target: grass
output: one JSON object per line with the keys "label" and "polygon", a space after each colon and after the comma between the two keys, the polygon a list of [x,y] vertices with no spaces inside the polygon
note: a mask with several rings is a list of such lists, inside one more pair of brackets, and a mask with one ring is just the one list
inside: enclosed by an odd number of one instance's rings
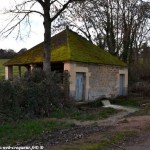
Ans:
{"label": "grass", "polygon": [[150,125],[148,125],[145,127],[145,131],[150,132]]}
{"label": "grass", "polygon": [[21,143],[27,140],[34,138],[41,138],[41,134],[45,131],[52,131],[56,129],[66,128],[67,127],[71,126],[71,124],[66,122],[55,121],[41,120],[29,120],[27,121],[21,121],[16,123],[12,123],[0,125],[0,144],[1,146],[8,145],[13,145],[19,143]]}
{"label": "grass", "polygon": [[[71,122],[69,121],[52,120],[44,119],[40,119],[36,120],[31,120],[21,121],[14,123],[9,123],[1,124],[0,127],[0,145],[6,146],[7,145],[15,145],[15,144],[24,142],[33,138],[39,139],[41,141],[43,137],[42,138],[42,133],[45,132],[50,132],[56,129],[66,128],[71,126]],[[95,109],[89,110],[85,110],[69,109],[56,111],[51,114],[51,117],[60,118],[74,119],[82,121],[93,120],[97,120],[103,118],[105,118],[113,114],[114,113],[116,113],[116,110],[112,109],[104,108],[99,109],[93,110]]]}
{"label": "grass", "polygon": [[150,115],[150,108],[148,107],[146,108],[142,108],[138,111],[137,111],[131,115],[137,116],[148,115]]}
{"label": "grass", "polygon": [[[5,77],[5,66],[4,68],[3,64],[10,59],[0,59],[0,79],[4,79]],[[14,75],[15,77],[18,76],[18,68],[19,67],[15,66],[13,68]],[[23,67],[22,68],[22,72],[25,72],[26,69]]]}
{"label": "grass", "polygon": [[69,146],[66,145],[60,148],[54,148],[54,150],[70,150],[68,149],[77,150],[102,150],[109,147],[114,146],[115,146],[126,139],[127,138],[135,135],[136,133],[132,131],[118,131],[120,132],[112,133],[111,134],[109,137],[110,138],[104,137],[101,141],[94,143],[90,142],[92,143],[82,143]]}
{"label": "grass", "polygon": [[117,99],[113,99],[112,102],[114,104],[125,106],[132,107],[138,107],[139,105],[139,100],[138,100],[134,98],[115,98]]}
{"label": "grass", "polygon": [[101,108],[100,110],[92,113],[84,113],[86,114],[82,113],[84,114],[80,113],[77,113],[72,115],[71,117],[74,119],[84,121],[93,120],[97,120],[106,118],[112,115],[113,113],[114,115],[117,111],[118,113],[118,111],[112,108]]}
{"label": "grass", "polygon": [[97,120],[101,119],[106,118],[118,112],[119,111],[112,108],[105,108],[93,109],[89,110],[88,108],[84,110],[70,109],[56,111],[51,114],[51,117],[56,118],[60,118],[58,119],[64,118],[73,119],[83,121],[88,121]]}
{"label": "grass", "polygon": [[121,105],[131,107],[139,107],[140,109],[132,114],[133,116],[150,115],[150,107],[149,109],[150,105],[150,101],[149,99],[137,98],[118,98],[113,100],[112,99],[112,103],[119,105]]}
{"label": "grass", "polygon": [[[110,138],[103,140],[99,143],[97,144],[93,147],[92,146],[91,150],[100,150],[104,148],[117,145],[118,143],[124,140],[128,137],[135,135],[135,132],[131,131],[119,131],[121,132],[117,132],[113,134]],[[95,149],[93,148],[95,147]]]}

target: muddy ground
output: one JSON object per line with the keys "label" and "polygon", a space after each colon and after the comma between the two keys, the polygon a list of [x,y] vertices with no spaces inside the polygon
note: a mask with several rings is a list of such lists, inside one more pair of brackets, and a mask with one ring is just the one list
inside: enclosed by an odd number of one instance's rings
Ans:
{"label": "muddy ground", "polygon": [[113,132],[122,131],[134,131],[136,134],[133,136],[129,137],[120,143],[119,143],[115,146],[113,146],[107,149],[108,150],[121,150],[119,149],[126,150],[150,150],[150,116],[134,116],[132,117],[128,117],[125,119],[120,120],[116,125]]}
{"label": "muddy ground", "polygon": [[109,148],[105,148],[105,150],[150,150],[150,116],[134,116],[132,117],[128,117],[120,119],[116,124],[109,126],[109,124],[104,126],[97,125],[83,126],[77,126],[67,130],[68,131],[62,131],[57,133],[57,137],[51,138],[50,137],[46,144],[45,142],[46,149],[64,149],[64,147],[67,149],[79,149],[75,147],[77,146],[76,145],[85,145],[90,143],[92,144],[100,142],[100,141],[108,138],[109,139],[114,133],[119,132],[126,131],[124,132],[131,131],[136,133],[130,137],[130,136],[125,139],[119,143],[110,145]]}
{"label": "muddy ground", "polygon": [[80,125],[75,125],[71,128],[55,131],[52,133],[48,133],[50,132],[43,133],[45,138],[40,141],[38,141],[34,140],[27,144],[36,145],[41,145],[45,147],[45,149],[55,150],[64,149],[77,149],[81,146],[78,145],[82,145],[91,143],[91,144],[100,142],[102,140],[108,138],[109,140],[109,134],[110,136],[114,133],[120,131],[135,131],[136,133],[134,136],[130,137],[130,136],[127,138],[116,144],[113,144],[109,146],[110,147],[105,149],[108,150],[118,150],[122,149],[127,150],[150,150],[150,116],[134,116],[130,117],[126,117],[120,118],[112,125],[112,123],[108,121],[108,124],[102,125],[99,123],[91,124],[87,125],[83,125],[83,123]]}
{"label": "muddy ground", "polygon": [[[52,150],[70,149],[74,149],[76,150],[81,148],[81,149],[87,149],[91,150],[93,148],[88,148],[88,145],[91,145],[96,144],[103,140],[108,140],[112,137],[111,136],[118,132],[131,132],[135,133],[131,136],[129,136],[120,141],[116,144],[111,144],[106,148],[101,148],[104,150],[150,150],[150,117],[149,115],[145,115],[139,116],[132,115],[125,111],[122,111],[117,114],[106,119],[93,122],[89,121],[83,122],[72,120],[69,121],[73,122],[73,125],[71,128],[59,130],[55,130],[54,132],[44,132],[41,141],[34,139],[27,143],[24,144],[27,145],[41,145],[45,147],[45,149]],[[85,148],[84,147],[85,144]]]}

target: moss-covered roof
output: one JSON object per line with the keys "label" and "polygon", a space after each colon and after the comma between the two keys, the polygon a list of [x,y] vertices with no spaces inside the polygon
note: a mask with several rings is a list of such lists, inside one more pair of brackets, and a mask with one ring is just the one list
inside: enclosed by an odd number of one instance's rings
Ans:
{"label": "moss-covered roof", "polygon": [[[52,37],[52,44],[51,61],[53,62],[57,62],[72,61],[90,63],[101,64],[112,65],[123,66],[127,66],[124,62],[120,60],[116,57],[101,49],[97,46],[88,41],[84,38],[76,33],[68,29],[67,29]],[[23,53],[16,56],[10,60],[5,63],[4,65],[8,66],[9,65],[21,65],[37,63],[41,63],[43,60],[43,53],[44,45],[45,44],[41,43],[39,44],[27,51]]]}

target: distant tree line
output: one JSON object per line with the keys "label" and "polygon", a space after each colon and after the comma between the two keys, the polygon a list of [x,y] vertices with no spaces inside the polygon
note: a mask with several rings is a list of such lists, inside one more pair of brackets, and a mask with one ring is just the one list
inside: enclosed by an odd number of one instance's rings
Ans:
{"label": "distant tree line", "polygon": [[12,49],[6,49],[8,50],[4,49],[0,49],[0,59],[10,59],[17,55],[18,54],[19,54],[27,50],[26,48],[22,48],[19,52],[16,52]]}
{"label": "distant tree line", "polygon": [[9,59],[15,56],[16,54],[16,52],[14,50],[10,49],[6,50],[4,49],[0,49],[0,59]]}

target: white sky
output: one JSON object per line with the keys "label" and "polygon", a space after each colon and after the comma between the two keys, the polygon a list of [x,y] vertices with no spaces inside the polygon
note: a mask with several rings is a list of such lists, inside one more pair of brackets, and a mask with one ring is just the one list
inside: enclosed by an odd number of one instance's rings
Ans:
{"label": "white sky", "polygon": [[[0,37],[0,49],[12,49],[16,51],[16,52],[23,48],[25,48],[29,49],[39,43],[43,41],[43,33],[44,35],[43,26],[43,22],[42,17],[39,17],[39,15],[34,15],[31,19],[31,25],[32,27],[31,32],[29,36],[26,35],[27,33],[25,29],[23,29],[23,35],[24,35],[22,40],[18,39],[16,41],[16,35],[14,35],[18,32],[15,32],[8,37],[4,39],[5,38]],[[10,17],[10,16],[3,15],[1,12],[3,9],[12,7],[14,0],[1,0],[0,10],[0,30],[2,30],[6,23],[6,20],[11,18]],[[21,1],[23,0],[18,0]]]}

